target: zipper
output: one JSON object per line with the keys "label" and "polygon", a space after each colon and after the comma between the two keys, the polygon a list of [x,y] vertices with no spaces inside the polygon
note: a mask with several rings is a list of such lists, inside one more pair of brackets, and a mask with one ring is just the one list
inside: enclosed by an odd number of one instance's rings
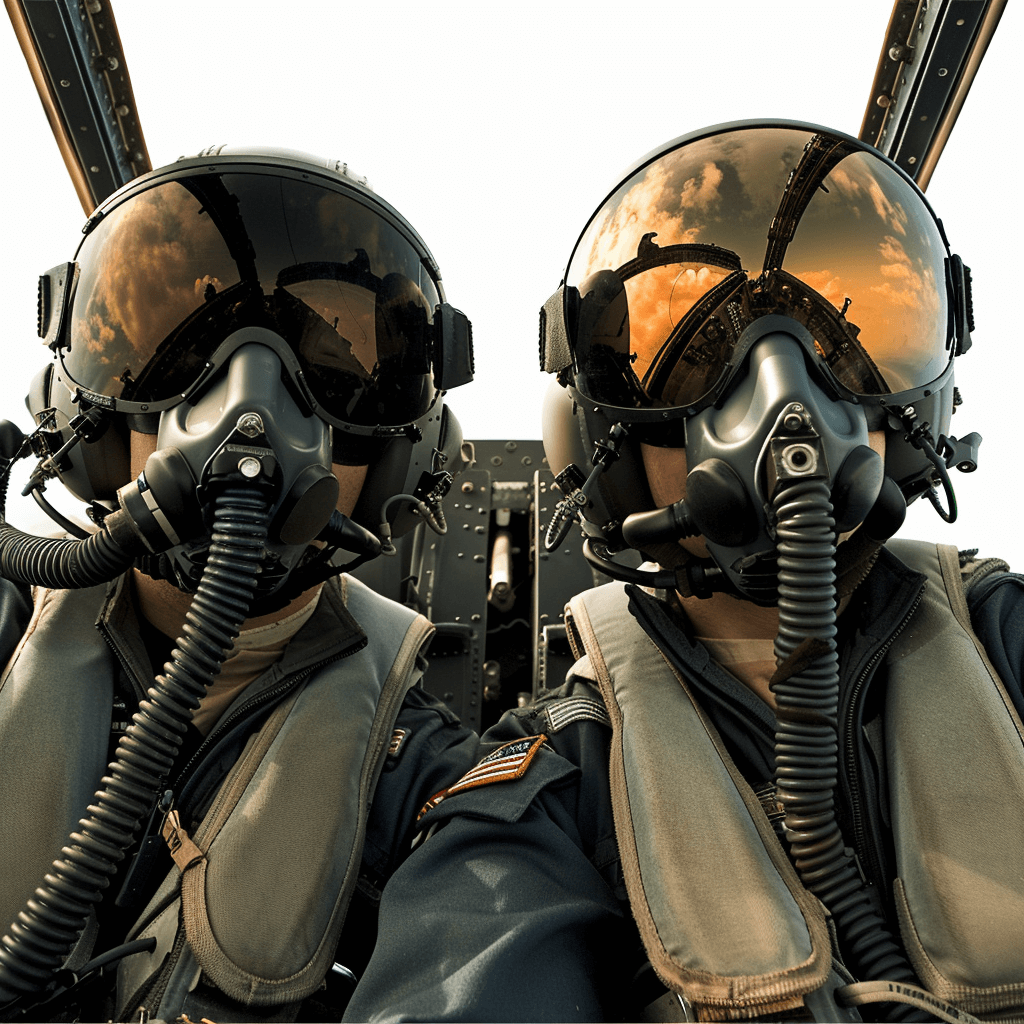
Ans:
{"label": "zipper", "polygon": [[[143,1019],[150,1020],[157,1010],[180,962],[187,938],[184,928],[179,928],[170,952],[155,977],[149,980],[149,990],[133,994],[132,1003],[140,1004],[137,1014],[141,1012]],[[128,1010],[127,1006],[122,1012],[123,1016]]]}
{"label": "zipper", "polygon": [[146,684],[142,681],[111,635],[108,626],[100,620],[96,625],[97,630],[111,649],[134,688],[139,701],[145,699],[147,688]]}
{"label": "zipper", "polygon": [[882,866],[873,843],[869,848],[864,820],[863,800],[857,770],[856,744],[853,733],[860,695],[881,661],[912,619],[924,596],[924,585],[922,585],[909,609],[901,621],[885,642],[876,650],[854,683],[847,702],[844,720],[845,758],[846,776],[850,790],[850,808],[853,825],[853,842],[857,855],[867,867],[870,878],[881,886],[886,882],[882,877]]}

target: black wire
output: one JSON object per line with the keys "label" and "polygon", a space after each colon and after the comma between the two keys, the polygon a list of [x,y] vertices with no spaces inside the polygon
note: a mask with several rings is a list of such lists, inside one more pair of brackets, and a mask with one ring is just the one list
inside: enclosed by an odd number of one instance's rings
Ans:
{"label": "black wire", "polygon": [[43,497],[41,480],[31,488],[29,492],[38,505],[46,515],[64,529],[68,533],[79,539],[86,539],[91,535],[77,524],[65,516]]}
{"label": "black wire", "polygon": [[922,438],[921,450],[937,469],[946,497],[947,508],[943,507],[939,498],[936,487],[932,486],[927,493],[928,499],[932,506],[943,520],[948,523],[954,523],[959,515],[955,493],[944,459],[926,439]]}
{"label": "black wire", "polygon": [[143,952],[151,952],[156,948],[157,940],[154,935],[146,938],[138,939],[116,946],[86,963],[77,973],[80,978],[85,978],[88,974],[97,971],[136,953]]}

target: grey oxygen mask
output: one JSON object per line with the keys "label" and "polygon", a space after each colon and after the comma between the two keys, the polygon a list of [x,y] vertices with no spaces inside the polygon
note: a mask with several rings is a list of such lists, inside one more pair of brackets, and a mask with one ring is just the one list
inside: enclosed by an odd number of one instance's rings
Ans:
{"label": "grey oxygen mask", "polygon": [[300,562],[333,515],[340,489],[331,469],[331,428],[313,413],[296,382],[290,378],[277,351],[277,336],[261,328],[248,328],[235,335],[239,345],[209,387],[160,415],[156,446],[138,479],[118,491],[118,498],[151,552],[140,567],[151,575],[172,580],[183,590],[194,591],[206,560],[213,501],[226,486],[241,484],[259,490],[268,506],[269,536],[257,595],[273,594]]}
{"label": "grey oxygen mask", "polygon": [[806,351],[799,324],[787,331],[784,318],[772,317],[760,326],[764,334],[749,348],[744,370],[739,371],[724,399],[687,419],[685,448],[688,467],[685,498],[666,508],[627,517],[622,534],[630,545],[638,548],[700,534],[714,562],[741,594],[763,604],[774,604],[777,588],[777,518],[772,505],[781,489],[797,480],[823,480],[829,492],[837,535],[854,529],[869,514],[878,499],[885,479],[882,457],[869,447],[867,422],[863,407],[830,395],[811,368],[813,357]]}

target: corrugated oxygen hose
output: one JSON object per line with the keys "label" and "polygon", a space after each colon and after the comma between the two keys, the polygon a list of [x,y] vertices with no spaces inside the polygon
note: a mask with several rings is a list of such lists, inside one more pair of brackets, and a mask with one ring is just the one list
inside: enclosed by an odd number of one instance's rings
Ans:
{"label": "corrugated oxygen hose", "polygon": [[97,585],[113,579],[128,569],[136,556],[145,552],[145,547],[120,510],[108,516],[105,528],[84,539],[70,539],[39,537],[19,530],[7,522],[5,513],[11,460],[0,457],[0,576],[13,581],[60,589],[77,589]]}
{"label": "corrugated oxygen hose", "polygon": [[172,766],[184,731],[207,688],[215,679],[248,613],[264,553],[268,524],[268,506],[259,491],[240,487],[226,490],[215,502],[213,530],[207,565],[189,611],[183,633],[162,675],[158,676],[121,741],[95,800],[40,886],[3,939],[0,951],[0,1008],[43,991],[66,958],[142,822],[150,812]]}
{"label": "corrugated oxygen hose", "polygon": [[[834,814],[834,794],[838,770],[837,730],[839,679],[836,645],[835,529],[828,485],[819,477],[785,483],[772,501],[777,520],[779,630],[775,650],[778,665],[791,658],[802,667],[772,684],[777,703],[776,760],[776,795],[785,812],[785,826],[791,856],[802,883],[824,903],[834,919],[844,953],[854,974],[861,979],[921,984],[867,893],[855,862],[848,852]],[[912,1006],[890,1004],[890,1020],[919,1021],[935,1019]],[[804,665],[797,649],[809,641],[815,644],[809,665]]]}

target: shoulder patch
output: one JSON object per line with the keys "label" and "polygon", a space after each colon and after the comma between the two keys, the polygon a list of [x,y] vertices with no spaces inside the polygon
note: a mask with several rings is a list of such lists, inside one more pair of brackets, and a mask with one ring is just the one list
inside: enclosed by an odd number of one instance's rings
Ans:
{"label": "shoulder patch", "polygon": [[547,735],[542,734],[512,741],[502,745],[485,757],[473,768],[454,784],[430,797],[417,816],[417,820],[445,799],[462,791],[500,782],[512,781],[524,775],[541,747],[547,740]]}
{"label": "shoulder patch", "polygon": [[388,773],[396,770],[400,762],[400,756],[412,734],[412,729],[397,727],[393,731],[387,749],[382,772]]}
{"label": "shoulder patch", "polygon": [[387,756],[393,758],[398,756],[406,740],[412,731],[401,727],[394,729],[388,748]]}
{"label": "shoulder patch", "polygon": [[549,727],[549,732],[556,733],[573,722],[581,720],[592,720],[607,726],[611,726],[611,720],[603,703],[583,697],[571,697],[550,704],[544,711]]}

